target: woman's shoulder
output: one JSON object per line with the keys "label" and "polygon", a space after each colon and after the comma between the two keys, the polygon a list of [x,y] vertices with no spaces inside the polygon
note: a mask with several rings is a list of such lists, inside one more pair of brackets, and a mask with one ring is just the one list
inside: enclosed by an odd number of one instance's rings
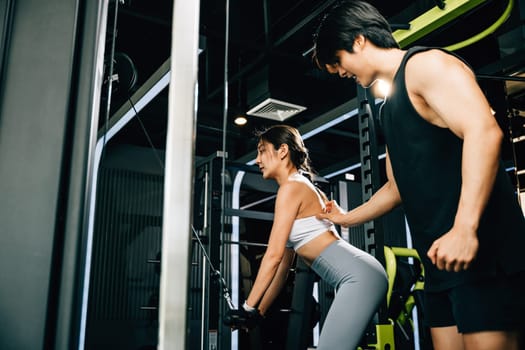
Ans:
{"label": "woman's shoulder", "polygon": [[299,199],[303,198],[311,193],[315,193],[315,188],[313,184],[307,179],[303,177],[303,179],[299,178],[293,178],[281,184],[279,187],[277,195],[280,196],[289,196],[295,199]]}
{"label": "woman's shoulder", "polygon": [[279,190],[280,192],[282,188],[282,197],[286,197],[290,200],[299,201],[303,209],[309,208],[309,212],[313,212],[308,215],[314,215],[318,212],[316,211],[321,208],[323,203],[323,199],[313,183],[309,180],[303,176],[303,179],[297,179],[284,183]]}
{"label": "woman's shoulder", "polygon": [[310,186],[309,185],[308,181],[306,178],[302,179],[293,177],[295,178],[290,178],[279,186],[279,192],[286,192],[293,191],[291,192],[304,191],[308,191]]}

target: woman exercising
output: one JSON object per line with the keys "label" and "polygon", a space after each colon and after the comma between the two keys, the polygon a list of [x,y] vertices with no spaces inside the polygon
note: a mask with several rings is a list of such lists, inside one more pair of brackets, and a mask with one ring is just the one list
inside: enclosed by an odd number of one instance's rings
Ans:
{"label": "woman exercising", "polygon": [[[259,134],[258,151],[256,161],[265,179],[275,179],[279,186],[276,199],[274,219],[266,250],[253,286],[246,301],[241,309],[232,311],[225,322],[234,328],[251,328],[266,312],[279,293],[286,280],[295,252],[325,281],[337,290],[326,318],[319,339],[317,350],[356,349],[369,322],[386,294],[387,286],[387,277],[383,266],[372,256],[341,239],[332,223],[315,217],[324,207],[325,197],[305,175],[311,174],[308,152],[299,133],[295,128],[285,125],[277,125],[267,129]],[[241,325],[233,320],[242,320]]]}

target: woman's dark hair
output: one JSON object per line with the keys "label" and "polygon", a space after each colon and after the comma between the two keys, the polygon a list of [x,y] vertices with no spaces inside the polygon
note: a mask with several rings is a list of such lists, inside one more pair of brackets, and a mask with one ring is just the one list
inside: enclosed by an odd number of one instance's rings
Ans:
{"label": "woman's dark hair", "polygon": [[336,52],[340,50],[345,50],[349,52],[353,52],[353,45],[355,40],[358,35],[362,35],[369,40],[375,45],[382,48],[399,48],[398,44],[393,37],[390,25],[374,6],[364,1],[354,0],[341,0],[332,6],[324,16],[314,35],[314,48],[313,59],[318,66],[323,70],[326,64],[331,65],[337,62]]}
{"label": "woman's dark hair", "polygon": [[313,171],[310,165],[310,160],[308,150],[305,146],[299,131],[295,128],[287,125],[279,124],[270,127],[264,130],[256,132],[256,135],[260,141],[264,141],[272,144],[276,150],[283,144],[288,145],[291,161],[294,166],[305,175],[311,179],[314,172]]}

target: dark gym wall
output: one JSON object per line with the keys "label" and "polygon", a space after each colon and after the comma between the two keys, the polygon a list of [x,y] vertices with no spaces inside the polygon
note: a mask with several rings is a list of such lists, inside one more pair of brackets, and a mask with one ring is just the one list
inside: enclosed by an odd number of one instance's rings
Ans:
{"label": "dark gym wall", "polygon": [[4,350],[15,349],[75,349],[78,339],[80,297],[85,245],[86,210],[88,201],[91,152],[95,134],[93,119],[98,107],[98,99],[101,82],[97,75],[101,67],[99,63],[101,34],[101,23],[105,23],[104,7],[108,1],[54,0],[14,0],[11,16],[7,22],[4,17],[7,6],[2,5],[0,16],[11,26],[4,37],[4,68],[0,93],[0,193],[2,200],[0,215],[0,310],[2,326],[0,330],[0,348]]}

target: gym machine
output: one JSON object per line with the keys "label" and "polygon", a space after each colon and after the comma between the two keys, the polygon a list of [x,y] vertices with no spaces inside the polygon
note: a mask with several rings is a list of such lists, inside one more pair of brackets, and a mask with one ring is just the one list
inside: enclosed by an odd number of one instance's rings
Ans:
{"label": "gym machine", "polygon": [[[421,306],[421,294],[424,282],[424,270],[416,251],[405,247],[410,244],[410,236],[404,241],[400,239],[403,235],[401,231],[395,232],[396,227],[402,227],[399,221],[400,213],[404,220],[404,215],[399,212],[394,212],[383,217],[367,223],[363,224],[364,238],[364,249],[377,258],[385,267],[389,281],[387,297],[379,308],[374,322],[364,336],[362,349],[391,350],[398,348],[407,349],[419,346],[420,339],[416,339],[414,333],[424,335],[424,330],[420,330],[418,322],[414,322],[412,314],[417,303]],[[357,85],[357,92],[359,107],[358,117],[360,140],[361,176],[362,202],[366,202],[381,185],[378,145],[378,128],[380,107],[375,104],[370,104],[374,99],[369,90]],[[402,245],[403,248],[385,245],[387,236],[391,244]],[[388,230],[384,224],[388,218],[390,224]],[[398,223],[392,221],[397,215]],[[407,277],[403,278],[403,272],[408,273]]]}
{"label": "gym machine", "polygon": [[[410,239],[403,212],[400,208],[376,220],[351,228],[340,228],[342,237],[355,246],[372,254],[385,266],[389,280],[388,294],[368,328],[362,340],[360,349],[419,349],[419,344],[428,341],[427,332],[419,325],[418,318],[421,314],[415,307],[422,304],[420,299],[424,281],[424,272],[416,251],[410,248]],[[373,98],[366,89],[358,86],[358,116],[361,169],[361,183],[332,178],[330,194],[343,208],[350,209],[368,200],[381,185],[380,166],[380,148],[377,143],[378,135],[377,120],[374,116],[378,109],[377,105],[369,103]],[[321,326],[330,305],[333,291],[321,281],[319,287],[319,303],[321,307]]]}
{"label": "gym machine", "polygon": [[[243,218],[260,220],[271,223],[274,213],[239,209],[238,196],[243,180],[252,176],[261,177],[257,168],[242,164],[234,164],[228,161],[223,164],[224,152],[217,152],[196,163],[196,175],[194,195],[194,204],[192,235],[192,259],[190,277],[188,314],[190,335],[190,348],[213,349],[238,349],[238,331],[233,331],[222,322],[226,312],[239,307],[240,273],[241,255],[240,250],[248,246],[265,248],[265,243],[239,241],[239,219]],[[267,186],[267,192],[271,194],[275,189],[271,182],[265,182],[262,187]],[[254,347],[258,342],[256,329],[250,333]]]}
{"label": "gym machine", "polygon": [[[357,90],[359,105],[358,120],[360,140],[361,176],[362,200],[364,202],[370,199],[380,186],[376,123],[372,110],[368,101],[371,100],[369,91],[358,85]],[[394,349],[394,345],[392,325],[388,322],[386,310],[386,301],[380,305],[375,319],[376,325],[365,334],[366,344],[370,344],[364,348],[379,349]],[[385,259],[383,251],[384,247],[384,237],[382,223],[382,218],[368,222],[363,225],[364,230],[365,250],[374,256],[385,266]]]}

